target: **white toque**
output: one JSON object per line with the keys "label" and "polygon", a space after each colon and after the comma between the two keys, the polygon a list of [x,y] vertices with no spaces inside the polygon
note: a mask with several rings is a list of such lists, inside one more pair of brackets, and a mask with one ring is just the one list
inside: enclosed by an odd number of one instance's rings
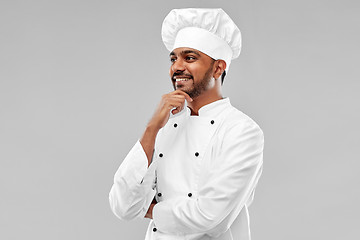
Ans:
{"label": "white toque", "polygon": [[173,9],[164,19],[162,27],[162,39],[167,49],[170,51],[180,47],[186,47],[198,50],[216,60],[221,59],[226,62],[226,71],[228,71],[231,60],[236,58],[240,55],[241,47],[241,33],[239,29],[229,16],[220,8],[216,9],[190,8],[185,9]]}

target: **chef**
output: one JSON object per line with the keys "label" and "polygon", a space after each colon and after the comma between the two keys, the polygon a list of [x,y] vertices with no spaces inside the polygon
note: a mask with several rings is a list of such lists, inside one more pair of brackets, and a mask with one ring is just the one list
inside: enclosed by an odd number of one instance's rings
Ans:
{"label": "chef", "polygon": [[262,130],[252,119],[231,105],[230,99],[222,96],[221,87],[232,59],[239,57],[241,46],[241,33],[237,26],[222,9],[192,9],[174,9],[164,19],[162,27],[162,39],[170,54],[170,79],[175,91],[163,95],[153,116],[147,125],[142,136],[135,144],[121,164],[114,177],[114,182],[109,195],[110,206],[114,214],[122,220],[128,220],[145,217],[150,219],[145,240],[233,240],[249,240],[250,236],[248,208],[252,202],[255,189],[262,171],[264,142]]}

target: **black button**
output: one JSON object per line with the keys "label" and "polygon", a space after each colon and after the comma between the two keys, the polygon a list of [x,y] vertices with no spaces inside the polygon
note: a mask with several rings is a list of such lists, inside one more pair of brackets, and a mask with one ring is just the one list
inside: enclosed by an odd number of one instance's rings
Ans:
{"label": "black button", "polygon": [[214,120],[211,120],[211,124],[214,124]]}
{"label": "black button", "polygon": [[188,193],[188,196],[191,197],[192,197],[192,193]]}
{"label": "black button", "polygon": [[198,151],[197,153],[196,151],[195,156],[198,157],[199,155]]}
{"label": "black button", "polygon": [[178,126],[175,122],[174,127],[176,128]]}
{"label": "black button", "polygon": [[159,198],[160,197],[163,195],[160,193],[157,194]]}
{"label": "black button", "polygon": [[153,232],[156,232],[157,230],[157,228],[153,228]]}
{"label": "black button", "polygon": [[161,153],[160,152],[159,157],[163,157],[163,154]]}

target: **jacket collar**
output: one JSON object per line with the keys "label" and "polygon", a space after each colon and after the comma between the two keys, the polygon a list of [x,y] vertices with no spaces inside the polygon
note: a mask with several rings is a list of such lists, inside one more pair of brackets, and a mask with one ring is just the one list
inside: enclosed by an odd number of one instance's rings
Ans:
{"label": "jacket collar", "polygon": [[[231,106],[230,99],[227,97],[224,98],[208,104],[201,107],[198,112],[199,116],[193,116],[196,117],[217,117],[227,108]],[[190,111],[189,107],[186,107],[187,113],[189,116],[191,113],[191,109]]]}

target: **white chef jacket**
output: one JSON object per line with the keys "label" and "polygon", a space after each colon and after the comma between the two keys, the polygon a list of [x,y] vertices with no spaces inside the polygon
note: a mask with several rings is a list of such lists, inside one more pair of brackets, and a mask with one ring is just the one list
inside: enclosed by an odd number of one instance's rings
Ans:
{"label": "white chef jacket", "polygon": [[254,191],[262,171],[264,138],[262,131],[252,119],[231,105],[228,97],[206,105],[199,109],[199,116],[191,116],[189,108],[185,107],[183,111],[170,117],[167,123],[157,134],[152,162],[148,168],[147,156],[138,140],[120,166],[115,175],[114,182],[109,195],[110,206],[115,215],[121,219],[126,220],[144,217],[154,197],[158,202],[153,209],[153,219],[150,221],[145,240],[250,240],[250,230],[248,208],[253,199]]}

